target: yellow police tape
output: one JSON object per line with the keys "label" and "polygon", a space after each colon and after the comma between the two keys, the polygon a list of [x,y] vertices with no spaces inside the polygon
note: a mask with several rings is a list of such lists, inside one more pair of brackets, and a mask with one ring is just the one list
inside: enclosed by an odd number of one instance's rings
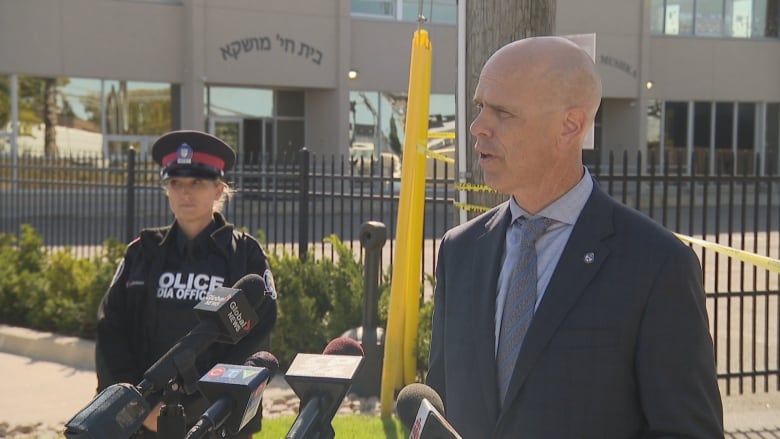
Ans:
{"label": "yellow police tape", "polygon": [[429,137],[427,138],[438,138],[451,139],[455,139],[455,133],[453,132],[428,132],[427,136]]}
{"label": "yellow police tape", "polygon": [[[780,273],[780,260],[756,254],[684,235],[675,233],[676,237],[686,243],[697,245],[738,260],[775,272]],[[496,192],[487,185],[479,185],[471,183],[457,182],[454,188],[459,191],[482,192]],[[490,207],[476,205],[454,201],[455,208],[469,212],[485,212],[491,209]],[[423,147],[417,146],[423,150],[427,157],[449,163],[454,163],[454,159],[435,152]],[[455,138],[455,133],[435,132],[428,132],[428,138]]]}
{"label": "yellow police tape", "polygon": [[[780,260],[745,251],[680,234],[674,233],[677,238],[686,243],[697,245],[743,262],[749,263],[756,266],[776,273],[780,273]],[[490,207],[475,205],[453,201],[453,205],[458,209],[470,212],[485,212],[491,209]],[[459,190],[474,190],[470,184],[459,184],[465,187]]]}
{"label": "yellow police tape", "polygon": [[722,245],[691,237],[675,233],[678,239],[691,244],[698,245],[702,247],[744,262],[775,272],[780,273],[780,260],[775,259]]}
{"label": "yellow police tape", "polygon": [[450,164],[454,164],[455,162],[454,158],[448,157],[444,155],[428,149],[424,147],[422,147],[422,149],[426,156],[435,160],[437,160]]}
{"label": "yellow police tape", "polygon": [[483,192],[490,192],[495,193],[496,191],[488,186],[484,185],[480,185],[469,183],[457,182],[454,186],[456,190],[462,191]]}

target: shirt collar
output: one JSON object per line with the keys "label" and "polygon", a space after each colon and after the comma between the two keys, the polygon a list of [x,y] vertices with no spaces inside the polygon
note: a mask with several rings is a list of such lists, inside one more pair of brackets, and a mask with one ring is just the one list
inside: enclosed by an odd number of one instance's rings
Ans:
{"label": "shirt collar", "polygon": [[509,204],[512,222],[522,216],[529,217],[536,217],[543,216],[554,220],[557,222],[573,225],[577,219],[592,191],[593,187],[593,180],[586,166],[580,182],[562,196],[543,209],[536,215],[531,215],[518,205],[514,197],[510,197]]}

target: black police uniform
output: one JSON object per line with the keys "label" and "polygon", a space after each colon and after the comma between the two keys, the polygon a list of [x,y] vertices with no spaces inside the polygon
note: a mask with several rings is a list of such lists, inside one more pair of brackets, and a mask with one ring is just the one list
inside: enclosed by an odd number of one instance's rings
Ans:
{"label": "black police uniform", "polygon": [[[248,234],[237,231],[218,213],[213,213],[213,222],[192,240],[188,240],[176,222],[167,227],[144,229],[130,244],[98,311],[96,354],[96,368],[99,391],[115,383],[138,384],[146,371],[198,322],[192,308],[211,291],[220,286],[230,286],[247,274],[256,273],[266,281],[264,299],[249,299],[253,303],[262,303],[258,310],[259,324],[235,345],[215,343],[198,356],[195,367],[195,381],[216,363],[241,364],[256,351],[267,350],[270,331],[276,322],[277,308],[275,287],[266,256],[258,242]],[[188,429],[210,404],[197,392],[182,399]],[[214,170],[204,168],[193,171],[190,165],[174,164],[178,169],[172,172],[172,167],[163,167],[163,179],[186,173],[195,176]],[[251,433],[260,430],[261,409],[237,437],[247,438]],[[161,398],[161,391],[147,398],[153,407]],[[143,437],[154,439],[157,435],[142,428],[138,434]],[[187,145],[197,152],[199,145]],[[185,137],[192,144],[193,136]],[[192,156],[192,150],[183,154]],[[198,132],[193,139],[200,139]]]}

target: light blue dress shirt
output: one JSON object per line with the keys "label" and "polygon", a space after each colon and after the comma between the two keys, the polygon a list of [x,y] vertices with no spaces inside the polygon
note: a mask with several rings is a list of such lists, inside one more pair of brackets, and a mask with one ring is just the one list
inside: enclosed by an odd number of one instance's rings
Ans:
{"label": "light blue dress shirt", "polygon": [[[573,229],[574,225],[593,189],[593,181],[589,172],[585,167],[583,177],[571,190],[542,210],[536,216],[531,216],[518,205],[512,196],[509,203],[513,223],[518,217],[525,216],[531,218],[542,216],[555,220],[536,242],[537,260],[537,288],[538,294],[534,310],[538,308],[545,291]],[[495,350],[497,351],[504,305],[508,288],[507,284],[512,271],[511,262],[507,264],[505,247],[501,271],[499,275],[495,317]],[[511,226],[507,230],[506,242],[508,246]]]}

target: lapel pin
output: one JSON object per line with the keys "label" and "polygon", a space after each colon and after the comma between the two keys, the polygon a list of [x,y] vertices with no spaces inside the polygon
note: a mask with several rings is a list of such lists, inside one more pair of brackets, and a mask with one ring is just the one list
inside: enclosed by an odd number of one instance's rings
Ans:
{"label": "lapel pin", "polygon": [[589,252],[585,254],[583,259],[586,264],[590,264],[594,262],[595,258],[595,254],[593,252]]}

